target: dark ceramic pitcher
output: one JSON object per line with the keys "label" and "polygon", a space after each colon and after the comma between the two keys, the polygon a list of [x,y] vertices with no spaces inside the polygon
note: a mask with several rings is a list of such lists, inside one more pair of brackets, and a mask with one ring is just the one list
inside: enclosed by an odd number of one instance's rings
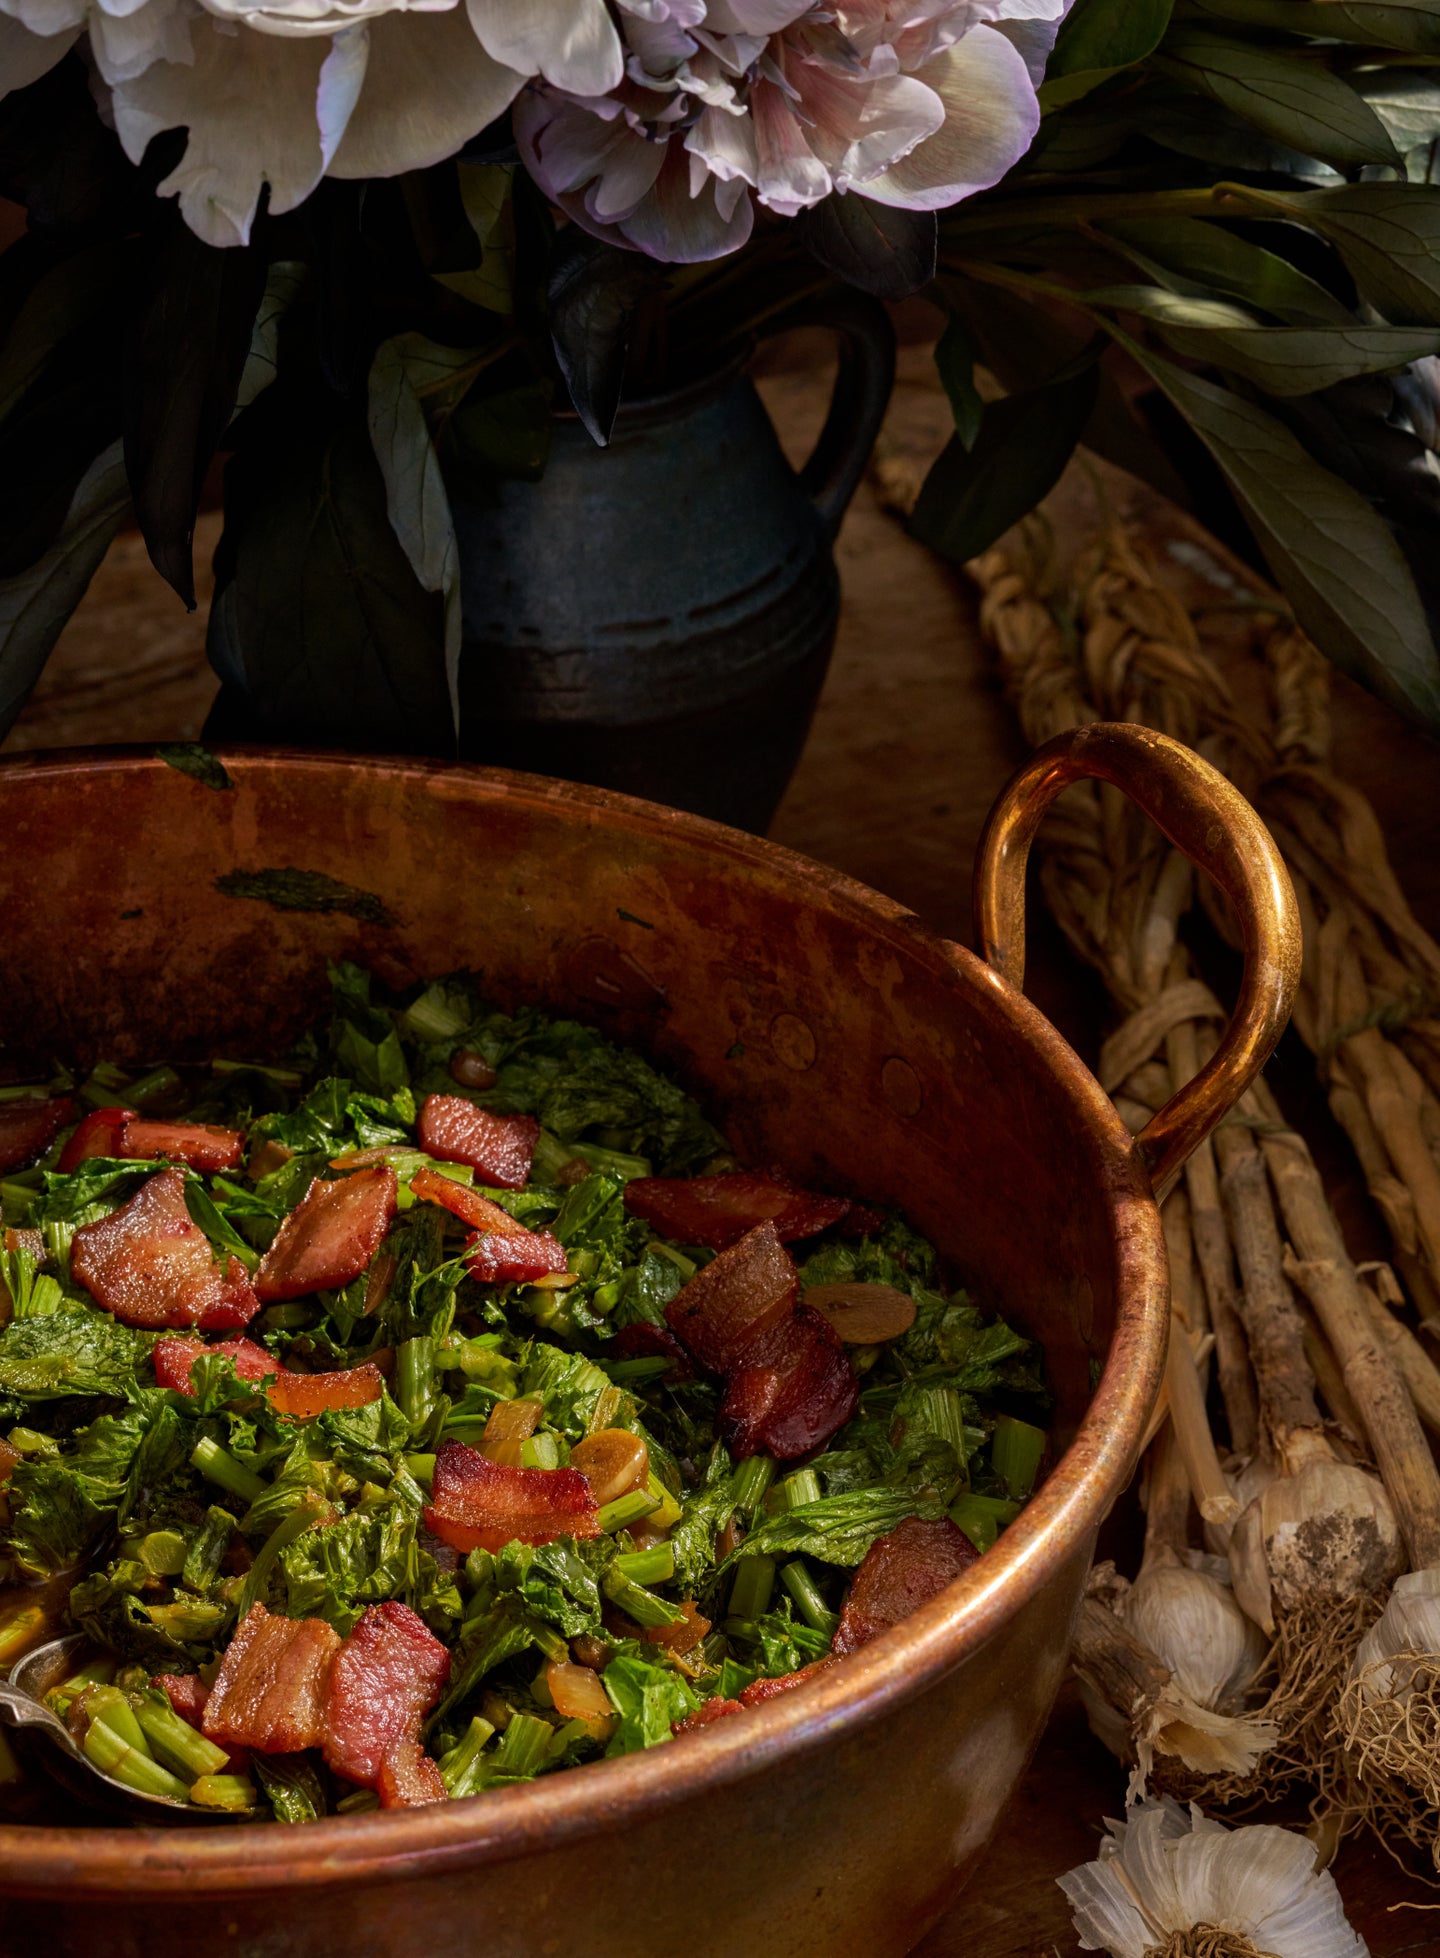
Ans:
{"label": "dark ceramic pitcher", "polygon": [[734,369],[670,393],[622,405],[608,449],[599,449],[574,416],[559,417],[542,480],[501,484],[498,506],[451,497],[462,567],[461,752],[466,757],[618,789],[758,831],[767,827],[798,759],[830,658],[840,601],[831,545],[878,433],[894,377],[894,338],[882,306],[848,294],[804,319],[833,328],[840,342],[839,372],[828,417],[812,457],[798,473],[791,469],[751,380]]}

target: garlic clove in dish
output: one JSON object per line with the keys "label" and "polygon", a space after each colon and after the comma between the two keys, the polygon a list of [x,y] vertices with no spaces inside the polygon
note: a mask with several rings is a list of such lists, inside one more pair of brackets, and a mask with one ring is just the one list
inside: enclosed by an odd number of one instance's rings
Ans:
{"label": "garlic clove in dish", "polygon": [[1276,1477],[1251,1501],[1236,1525],[1229,1545],[1235,1596],[1245,1612],[1267,1632],[1274,1632],[1276,1609],[1287,1610],[1314,1599],[1334,1600],[1377,1592],[1404,1567],[1404,1557],[1395,1512],[1378,1477],[1325,1455],[1312,1457],[1295,1474]]}
{"label": "garlic clove in dish", "polygon": [[1212,1574],[1180,1565],[1152,1564],[1141,1572],[1120,1604],[1125,1623],[1169,1668],[1179,1689],[1204,1708],[1220,1711],[1253,1681],[1267,1655],[1268,1641],[1241,1609],[1230,1590]]}
{"label": "garlic clove in dish", "polygon": [[1110,1836],[1097,1858],[1057,1879],[1070,1904],[1082,1949],[1109,1952],[1112,1958],[1186,1958],[1202,1952],[1214,1958],[1369,1958],[1368,1947],[1349,1925],[1333,1877],[1315,1869],[1314,1846],[1303,1836],[1266,1823],[1230,1829],[1166,1798],[1140,1804],[1124,1822],[1106,1821]]}

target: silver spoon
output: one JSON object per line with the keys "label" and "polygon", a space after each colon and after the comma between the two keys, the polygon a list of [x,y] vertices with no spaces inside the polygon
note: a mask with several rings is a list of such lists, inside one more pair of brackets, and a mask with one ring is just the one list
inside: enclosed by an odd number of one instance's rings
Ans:
{"label": "silver spoon", "polygon": [[242,1814],[212,1810],[131,1789],[102,1772],[89,1759],[63,1720],[45,1703],[45,1694],[71,1676],[90,1648],[84,1635],[75,1634],[39,1645],[12,1666],[8,1681],[0,1679],[0,1722],[45,1745],[33,1749],[52,1776],[74,1796],[92,1806],[152,1824],[200,1824],[243,1820]]}

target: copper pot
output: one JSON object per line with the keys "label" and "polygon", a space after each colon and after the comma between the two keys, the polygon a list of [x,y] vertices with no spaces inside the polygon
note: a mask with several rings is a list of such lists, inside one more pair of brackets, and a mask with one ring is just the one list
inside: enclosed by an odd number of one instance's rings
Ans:
{"label": "copper pot", "polygon": [[[324,957],[358,957],[395,983],[471,964],[501,1002],[536,1001],[586,1017],[659,1059],[707,1102],[748,1157],[902,1207],[988,1304],[1043,1341],[1057,1392],[1058,1465],[1016,1523],[944,1596],[815,1685],[673,1745],[454,1804],[317,1824],[168,1832],[0,1827],[0,1951],[14,1953],[383,1958],[704,1952],[708,1958],[904,1953],[944,1909],[975,1862],[1040,1733],[1058,1686],[1098,1523],[1130,1476],[1161,1378],[1168,1325],[1166,1260],[1154,1193],[1242,1090],[1279,1036],[1294,988],[1300,940],[1292,892],[1270,837],[1241,796],[1194,754],[1148,729],[1089,726],[1043,748],[1001,798],[980,849],[975,908],[988,963],[928,933],[894,903],[762,840],[592,789],[443,765],[241,750],[224,755],[234,788],[218,792],[146,755],[113,751],[0,765],[0,1042],[85,1059],[274,1054],[320,1004]],[[1043,807],[1081,775],[1117,783],[1226,890],[1245,931],[1242,999],[1215,1059],[1133,1140],[1090,1073],[1022,995],[1024,857]],[[291,910],[236,893],[232,873],[280,867],[319,873]]]}

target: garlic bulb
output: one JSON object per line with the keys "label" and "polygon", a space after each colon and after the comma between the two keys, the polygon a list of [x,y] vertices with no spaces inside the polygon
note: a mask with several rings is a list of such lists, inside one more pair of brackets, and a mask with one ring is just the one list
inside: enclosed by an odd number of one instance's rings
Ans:
{"label": "garlic bulb", "polygon": [[[1183,1958],[1190,1933],[1194,1949],[1235,1958],[1369,1958],[1368,1945],[1349,1927],[1333,1877],[1315,1869],[1313,1845],[1300,1835],[1272,1825],[1252,1825],[1231,1830],[1167,1799],[1142,1803],[1125,1822],[1106,1821],[1112,1839],[1102,1845],[1099,1858],[1057,1879],[1068,1900],[1082,1949],[1109,1952],[1112,1958],[1145,1958],[1159,1950]],[[1203,1930],[1221,1934],[1203,1941],[1195,1934]]]}
{"label": "garlic bulb", "polygon": [[1429,1658],[1433,1662],[1440,1662],[1440,1568],[1432,1568],[1398,1577],[1384,1612],[1362,1640],[1351,1668],[1351,1680],[1359,1682],[1361,1693],[1367,1699],[1403,1694],[1408,1688],[1407,1669],[1390,1664],[1400,1654]]}
{"label": "garlic bulb", "polygon": [[1335,1460],[1326,1453],[1313,1455],[1293,1474],[1275,1478],[1249,1503],[1234,1530],[1229,1547],[1235,1595],[1243,1610],[1268,1633],[1274,1631],[1276,1607],[1287,1610],[1311,1599],[1336,1600],[1377,1591],[1403,1568],[1404,1560],[1396,1517],[1379,1477]]}
{"label": "garlic bulb", "polygon": [[1252,1682],[1266,1658],[1268,1642],[1238,1606],[1230,1590],[1211,1574],[1182,1566],[1152,1563],[1141,1572],[1122,1601],[1121,1613],[1127,1626],[1168,1666],[1180,1690],[1201,1706],[1218,1711]]}

